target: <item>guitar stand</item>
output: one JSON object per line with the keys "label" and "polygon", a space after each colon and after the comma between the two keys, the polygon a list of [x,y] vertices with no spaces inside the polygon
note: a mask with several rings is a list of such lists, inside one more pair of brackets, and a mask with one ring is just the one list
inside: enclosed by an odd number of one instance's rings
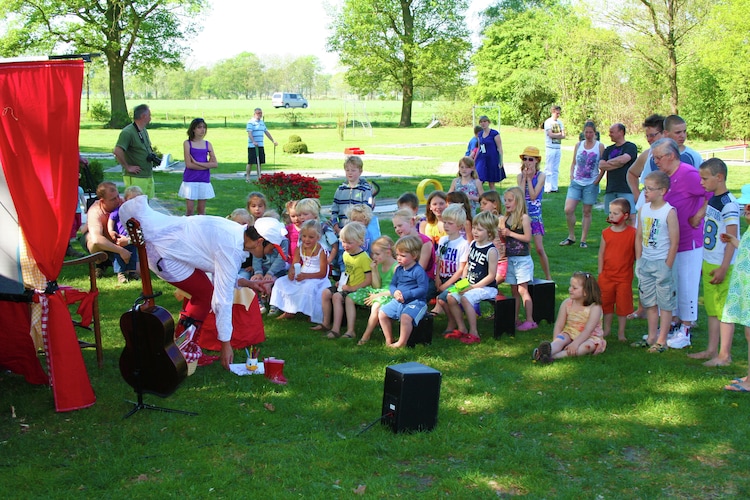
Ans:
{"label": "guitar stand", "polygon": [[127,419],[134,414],[143,409],[150,410],[160,411],[168,413],[174,413],[192,416],[197,416],[198,413],[189,411],[167,408],[145,403],[143,401],[143,393],[138,391],[138,400],[137,402],[126,400],[126,402],[133,404],[133,408],[128,413],[123,416],[123,419]]}
{"label": "guitar stand", "polygon": [[[125,401],[132,404],[133,408],[123,416],[123,419],[127,419],[142,409],[160,411],[162,412],[181,414],[191,416],[197,416],[198,413],[189,411],[167,408],[145,403],[143,400],[143,391],[140,385],[140,362],[143,361],[139,359],[139,366],[135,369],[135,374],[137,382],[136,385],[137,402],[126,400]],[[133,309],[136,309],[148,299],[161,295],[161,291],[151,296],[145,296],[142,294],[134,303]],[[133,342],[137,343],[138,335],[133,335]],[[136,345],[135,351],[139,352]]]}

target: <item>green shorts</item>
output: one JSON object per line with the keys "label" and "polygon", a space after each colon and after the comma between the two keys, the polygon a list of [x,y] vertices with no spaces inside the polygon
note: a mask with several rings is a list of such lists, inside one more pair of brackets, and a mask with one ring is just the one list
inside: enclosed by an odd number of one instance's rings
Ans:
{"label": "green shorts", "polygon": [[718,284],[711,284],[710,282],[713,278],[710,274],[711,271],[720,267],[720,265],[712,264],[702,261],[702,276],[704,300],[704,305],[708,316],[717,317],[721,322],[723,309],[728,295],[729,285],[733,267],[731,264],[729,267],[722,283]]}
{"label": "green shorts", "polygon": [[132,186],[138,186],[142,189],[143,193],[147,195],[150,201],[155,197],[155,193],[154,182],[153,177],[143,178],[125,175],[123,177],[125,188]]}

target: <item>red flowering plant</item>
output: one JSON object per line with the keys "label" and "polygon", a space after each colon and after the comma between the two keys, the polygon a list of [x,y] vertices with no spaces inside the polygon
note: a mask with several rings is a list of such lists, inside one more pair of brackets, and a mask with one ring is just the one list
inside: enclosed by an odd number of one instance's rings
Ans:
{"label": "red flowering plant", "polygon": [[270,205],[282,215],[286,202],[292,200],[299,200],[305,198],[319,198],[321,187],[318,181],[315,177],[310,177],[297,174],[287,174],[283,172],[278,172],[271,174],[262,174],[258,182],[260,191],[264,193]]}

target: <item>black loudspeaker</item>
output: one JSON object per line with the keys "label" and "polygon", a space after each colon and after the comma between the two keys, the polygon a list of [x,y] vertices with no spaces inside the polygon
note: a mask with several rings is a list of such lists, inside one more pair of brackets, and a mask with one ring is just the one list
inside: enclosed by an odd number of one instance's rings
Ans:
{"label": "black loudspeaker", "polygon": [[539,279],[534,279],[528,286],[533,305],[533,321],[539,324],[542,320],[546,320],[550,324],[554,324],[556,311],[555,306],[555,290],[556,286],[554,281],[550,281]]}
{"label": "black loudspeaker", "polygon": [[442,375],[439,371],[416,362],[411,362],[386,367],[382,411],[382,422],[391,427],[393,433],[413,431],[428,431],[433,429],[437,422],[437,418],[441,380]]}
{"label": "black loudspeaker", "polygon": [[495,301],[494,326],[494,336],[496,339],[501,337],[504,333],[512,337],[515,337],[515,298],[509,297],[498,296]]}
{"label": "black loudspeaker", "polygon": [[414,348],[416,344],[430,345],[432,343],[433,327],[433,323],[434,317],[427,313],[416,326],[414,326],[411,334],[407,342],[407,347]]}

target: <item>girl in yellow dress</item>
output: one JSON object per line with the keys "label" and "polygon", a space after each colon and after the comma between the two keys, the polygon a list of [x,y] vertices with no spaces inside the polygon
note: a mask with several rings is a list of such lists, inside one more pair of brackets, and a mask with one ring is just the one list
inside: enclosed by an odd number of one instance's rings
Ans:
{"label": "girl in yellow dress", "polygon": [[553,342],[542,342],[533,352],[533,359],[541,363],[550,363],[555,359],[560,359],[569,356],[579,356],[587,354],[601,354],[606,348],[606,341],[603,337],[602,322],[601,294],[596,279],[589,273],[577,272],[570,278],[569,297],[561,304],[553,332]]}

